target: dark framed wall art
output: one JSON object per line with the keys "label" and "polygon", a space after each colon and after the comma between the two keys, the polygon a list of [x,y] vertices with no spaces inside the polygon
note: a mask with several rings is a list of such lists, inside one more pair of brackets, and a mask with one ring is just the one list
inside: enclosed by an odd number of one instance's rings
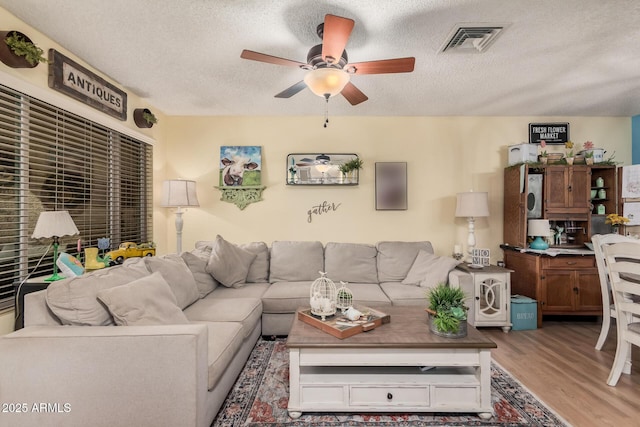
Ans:
{"label": "dark framed wall art", "polygon": [[375,162],[375,188],[376,210],[407,210],[407,202],[408,198],[407,191],[407,162]]}

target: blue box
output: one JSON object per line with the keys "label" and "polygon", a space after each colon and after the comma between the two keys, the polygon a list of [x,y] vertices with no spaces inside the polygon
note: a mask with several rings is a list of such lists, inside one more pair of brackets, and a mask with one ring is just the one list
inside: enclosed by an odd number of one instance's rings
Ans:
{"label": "blue box", "polygon": [[537,329],[537,301],[529,297],[518,295],[513,295],[511,298],[511,316],[512,330],[528,330]]}

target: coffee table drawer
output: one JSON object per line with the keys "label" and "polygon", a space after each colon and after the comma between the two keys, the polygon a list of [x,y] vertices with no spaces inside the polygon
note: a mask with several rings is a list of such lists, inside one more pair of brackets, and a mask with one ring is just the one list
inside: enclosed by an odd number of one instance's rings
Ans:
{"label": "coffee table drawer", "polygon": [[429,386],[422,387],[394,386],[370,386],[366,387],[360,386],[352,386],[350,389],[350,405],[355,406],[384,406],[388,407],[399,406],[429,406]]}
{"label": "coffee table drawer", "polygon": [[465,407],[474,407],[480,404],[480,386],[459,386],[437,385],[433,387],[433,407],[436,408],[440,407],[447,408],[452,406]]}

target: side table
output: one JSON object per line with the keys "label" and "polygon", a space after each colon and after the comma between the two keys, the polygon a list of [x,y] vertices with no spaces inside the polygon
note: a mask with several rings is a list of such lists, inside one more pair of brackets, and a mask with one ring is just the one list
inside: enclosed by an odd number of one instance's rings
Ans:
{"label": "side table", "polygon": [[492,326],[501,326],[504,332],[508,333],[511,328],[511,309],[510,305],[511,291],[511,284],[510,277],[513,270],[493,265],[485,266],[481,268],[471,268],[468,264],[464,263],[457,266],[456,268],[463,271],[471,276],[471,283],[461,281],[459,287],[468,295],[473,296],[473,303],[470,307],[468,314],[468,323],[475,327]]}
{"label": "side table", "polygon": [[20,286],[21,281],[14,281],[15,308],[17,315],[15,321],[14,329],[17,330],[24,327],[24,296],[30,293],[46,289],[51,282],[46,282],[44,279],[51,276],[50,274],[42,276],[29,278]]}

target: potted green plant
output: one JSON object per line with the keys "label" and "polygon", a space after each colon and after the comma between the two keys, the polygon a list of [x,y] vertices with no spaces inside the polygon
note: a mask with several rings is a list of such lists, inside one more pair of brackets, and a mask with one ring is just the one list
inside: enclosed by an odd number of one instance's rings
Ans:
{"label": "potted green plant", "polygon": [[427,292],[427,297],[429,301],[429,305],[426,310],[429,315],[429,324],[431,332],[439,336],[454,338],[459,338],[467,335],[467,315],[468,307],[465,306],[464,301],[466,297],[461,288],[454,288],[441,283]]}
{"label": "potted green plant", "polygon": [[339,169],[342,174],[344,174],[345,182],[348,182],[350,179],[353,183],[358,181],[357,176],[357,171],[363,167],[363,162],[360,158],[355,158],[351,160],[341,165],[340,165]]}
{"label": "potted green plant", "polygon": [[137,126],[141,128],[150,128],[159,121],[157,118],[149,109],[144,108],[144,109],[140,108],[134,110],[134,121]]}
{"label": "potted green plant", "polygon": [[7,65],[13,68],[34,68],[41,62],[49,62],[44,56],[44,51],[33,43],[27,36],[20,32],[16,31],[0,31],[0,56],[0,60]]}

